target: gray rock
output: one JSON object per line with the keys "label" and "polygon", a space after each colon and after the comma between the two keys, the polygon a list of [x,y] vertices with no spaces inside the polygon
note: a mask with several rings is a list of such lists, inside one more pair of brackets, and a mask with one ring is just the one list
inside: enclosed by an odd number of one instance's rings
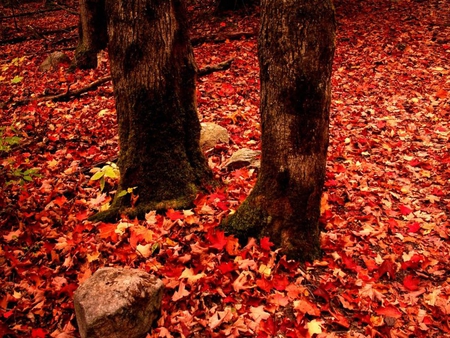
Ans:
{"label": "gray rock", "polygon": [[76,290],[74,298],[75,311],[81,338],[139,338],[144,337],[159,317],[163,292],[163,281],[141,270],[117,268],[100,268]]}
{"label": "gray rock", "polygon": [[261,152],[253,150],[247,148],[243,148],[238,150],[227,160],[223,166],[232,169],[238,169],[247,166],[258,168],[260,167],[260,159],[259,159]]}
{"label": "gray rock", "polygon": [[206,122],[201,124],[202,129],[201,127],[200,146],[203,151],[214,147],[218,142],[225,143],[229,143],[229,135],[226,128],[210,122]]}
{"label": "gray rock", "polygon": [[70,59],[67,55],[62,52],[53,52],[43,61],[39,67],[39,71],[43,71],[43,72],[58,68],[60,64],[69,63],[70,63]]}

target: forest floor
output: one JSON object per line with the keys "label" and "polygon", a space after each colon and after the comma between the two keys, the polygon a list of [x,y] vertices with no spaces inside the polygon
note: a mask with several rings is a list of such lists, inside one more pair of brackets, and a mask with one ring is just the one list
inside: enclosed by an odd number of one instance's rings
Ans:
{"label": "forest floor", "polygon": [[[337,47],[334,64],[329,155],[321,218],[323,258],[304,264],[285,260],[267,239],[252,240],[244,247],[239,247],[235,239],[215,230],[221,219],[237,208],[256,182],[257,170],[246,167],[229,171],[222,165],[238,148],[260,148],[257,37],[205,42],[194,47],[199,68],[234,58],[231,69],[198,79],[198,108],[202,122],[214,122],[227,128],[231,136],[231,144],[221,144],[205,153],[222,187],[210,195],[198,196],[193,210],[169,211],[163,215],[150,212],[143,221],[123,219],[115,224],[89,222],[86,218],[109,203],[117,182],[108,181],[102,193],[97,181],[91,181],[92,169],[117,158],[118,144],[112,83],[107,83],[88,93],[60,102],[36,98],[77,89],[109,74],[107,53],[101,53],[97,70],[68,72],[68,64],[48,73],[38,72],[38,67],[51,51],[61,50],[72,58],[78,17],[66,9],[10,18],[4,16],[41,10],[41,3],[29,3],[13,13],[10,8],[2,8],[0,39],[4,42],[0,50],[0,121],[4,138],[12,148],[0,151],[0,171],[16,169],[18,181],[0,188],[0,337],[78,337],[72,297],[79,284],[102,266],[124,266],[143,269],[161,278],[166,286],[160,321],[149,337],[450,337],[450,195],[450,63],[450,5],[448,0],[370,0],[364,1],[336,0],[337,20]],[[251,9],[216,15],[207,0],[198,5],[190,1],[194,38],[237,32],[257,32],[259,11]]]}

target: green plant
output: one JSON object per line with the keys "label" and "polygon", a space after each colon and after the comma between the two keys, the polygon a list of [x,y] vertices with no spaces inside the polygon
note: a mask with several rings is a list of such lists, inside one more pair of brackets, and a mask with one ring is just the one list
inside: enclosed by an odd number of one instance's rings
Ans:
{"label": "green plant", "polygon": [[91,178],[90,180],[93,181],[99,181],[100,186],[100,190],[103,191],[105,187],[106,179],[109,178],[113,180],[118,180],[120,176],[120,173],[118,168],[116,164],[112,162],[107,162],[107,164],[101,168],[94,168],[90,171],[95,173],[94,174]]}
{"label": "green plant", "polygon": [[21,139],[21,138],[17,136],[17,131],[12,127],[0,127],[0,153],[3,152],[8,153],[11,149],[11,147],[20,143]]}
{"label": "green plant", "polygon": [[[26,182],[29,182],[33,180],[33,177],[40,177],[37,169],[21,169],[17,163],[12,159],[6,159],[2,164],[0,170],[3,176],[3,183],[7,185],[18,183],[22,185]],[[4,154],[8,154],[11,150],[13,146],[20,144],[21,140],[21,137],[17,136],[18,132],[12,127],[0,127],[0,155]]]}

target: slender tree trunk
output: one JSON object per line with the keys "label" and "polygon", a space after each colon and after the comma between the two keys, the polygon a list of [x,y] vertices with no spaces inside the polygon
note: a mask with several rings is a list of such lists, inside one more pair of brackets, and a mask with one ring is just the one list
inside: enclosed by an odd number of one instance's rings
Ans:
{"label": "slender tree trunk", "polygon": [[335,46],[335,28],[334,9],[330,0],[262,0],[261,9],[261,26],[259,40],[259,53],[261,89],[262,145],[262,158],[260,175],[254,189],[237,211],[224,224],[225,229],[241,238],[269,236],[273,242],[279,245],[288,257],[304,260],[312,260],[320,255],[318,219],[320,215],[320,202],[324,180],[328,140],[329,113],[331,93],[330,86],[331,69]]}
{"label": "slender tree trunk", "polygon": [[79,42],[75,53],[74,66],[83,69],[92,69],[97,67],[97,53],[106,47],[107,41],[107,33],[105,9],[105,0],[80,0],[80,12],[79,35]]}
{"label": "slender tree trunk", "polygon": [[98,219],[124,213],[131,215],[140,215],[152,209],[190,208],[198,190],[212,183],[212,173],[199,147],[200,127],[196,109],[195,88],[196,67],[188,34],[186,11],[182,0],[107,0],[110,63],[118,118],[120,151],[119,158],[120,180],[118,192],[130,188],[137,187],[134,191],[139,197],[135,205],[131,207],[130,194],[118,198],[117,194],[109,211],[98,215]]}

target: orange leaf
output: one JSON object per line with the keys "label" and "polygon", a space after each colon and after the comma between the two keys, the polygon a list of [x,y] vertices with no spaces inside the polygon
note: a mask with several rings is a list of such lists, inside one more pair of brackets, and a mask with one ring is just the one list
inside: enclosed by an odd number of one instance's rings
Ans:
{"label": "orange leaf", "polygon": [[439,98],[444,99],[448,96],[448,92],[445,90],[441,88],[442,89],[440,89],[436,92],[435,96]]}
{"label": "orange leaf", "polygon": [[395,307],[391,305],[389,305],[385,307],[381,307],[376,310],[376,313],[379,315],[383,315],[389,317],[395,318],[397,319],[401,317],[402,315],[402,313]]}
{"label": "orange leaf", "polygon": [[232,236],[228,236],[226,246],[226,250],[229,255],[237,255],[239,252],[239,243],[238,239],[231,235]]}
{"label": "orange leaf", "polygon": [[166,215],[170,220],[174,221],[180,219],[184,219],[184,215],[182,211],[172,209],[168,209],[170,210],[167,210]]}
{"label": "orange leaf", "polygon": [[300,313],[304,314],[308,314],[312,316],[320,316],[320,309],[313,303],[306,299],[302,299],[294,301],[294,309],[298,310]]}
{"label": "orange leaf", "polygon": [[174,302],[190,294],[190,292],[185,289],[185,284],[182,282],[181,281],[178,290],[174,293],[172,297],[172,301],[174,301]]}
{"label": "orange leaf", "polygon": [[116,224],[108,223],[103,223],[97,226],[98,231],[99,229],[99,234],[102,239],[106,239],[106,238],[110,237],[113,242],[117,241],[118,237],[118,235],[115,231],[117,227],[117,225]]}
{"label": "orange leaf", "polygon": [[52,202],[60,207],[67,201],[67,198],[63,195],[62,195],[58,197]]}

